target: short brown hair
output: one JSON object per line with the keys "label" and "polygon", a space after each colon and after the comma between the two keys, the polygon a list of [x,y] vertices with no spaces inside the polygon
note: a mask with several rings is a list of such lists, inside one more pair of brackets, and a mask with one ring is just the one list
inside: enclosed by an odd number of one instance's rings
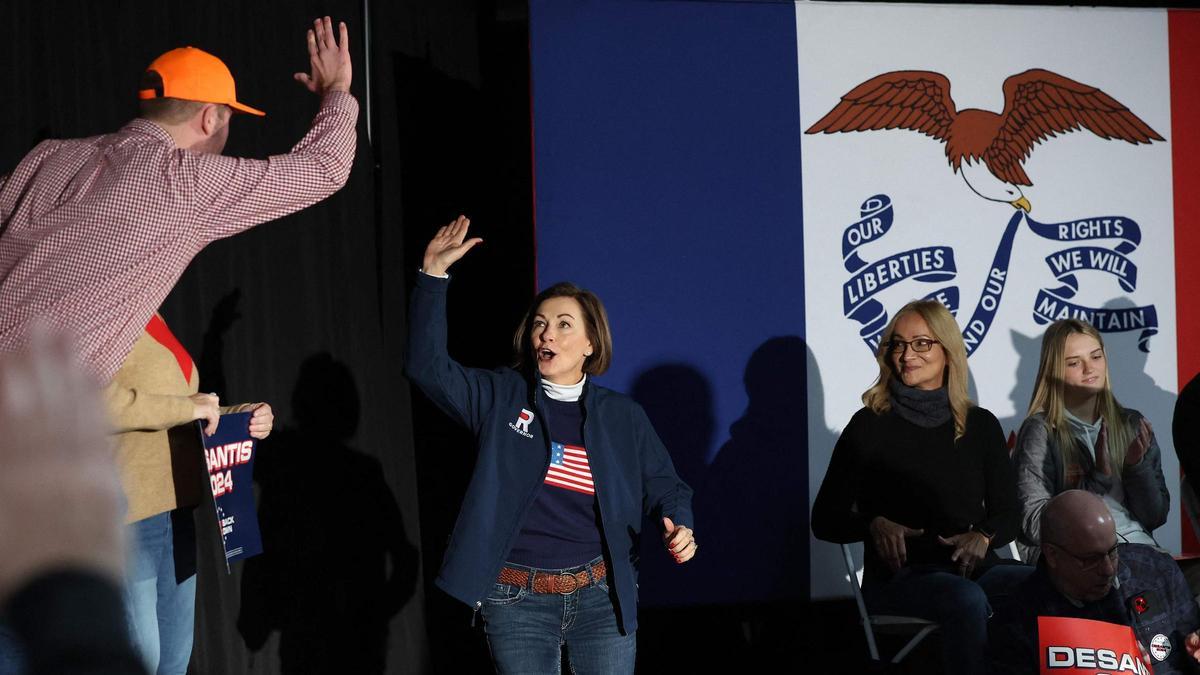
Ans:
{"label": "short brown hair", "polygon": [[593,375],[600,375],[606,372],[611,362],[612,348],[612,338],[606,311],[598,296],[569,282],[559,282],[545,289],[532,300],[513,336],[514,366],[520,370],[531,369],[536,361],[533,354],[530,339],[531,323],[541,304],[548,299],[558,297],[569,297],[577,301],[583,310],[583,322],[588,340],[592,343],[593,354],[585,358],[582,372]]}
{"label": "short brown hair", "polygon": [[206,103],[172,98],[156,98],[156,99],[139,100],[139,112],[141,117],[154,121],[170,124],[181,124],[192,118]]}

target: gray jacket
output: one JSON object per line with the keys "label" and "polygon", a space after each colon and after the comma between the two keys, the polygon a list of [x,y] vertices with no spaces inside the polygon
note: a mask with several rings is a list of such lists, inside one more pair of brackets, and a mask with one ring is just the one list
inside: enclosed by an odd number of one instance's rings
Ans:
{"label": "gray jacket", "polygon": [[[1026,419],[1019,430],[1015,447],[1018,495],[1022,508],[1021,532],[1018,536],[1018,547],[1025,563],[1035,563],[1039,554],[1041,513],[1047,501],[1053,496],[1066,490],[1063,456],[1048,429],[1043,413],[1035,413]],[[1170,499],[1161,466],[1161,451],[1153,435],[1150,446],[1142,460],[1136,465],[1123,467],[1121,473],[1124,492],[1124,507],[1149,533],[1166,523]],[[1096,471],[1092,458],[1083,451],[1084,475],[1078,487],[1100,495],[1107,494],[1109,487],[1108,478]],[[1143,416],[1138,411],[1125,408],[1125,423],[1135,434]]]}

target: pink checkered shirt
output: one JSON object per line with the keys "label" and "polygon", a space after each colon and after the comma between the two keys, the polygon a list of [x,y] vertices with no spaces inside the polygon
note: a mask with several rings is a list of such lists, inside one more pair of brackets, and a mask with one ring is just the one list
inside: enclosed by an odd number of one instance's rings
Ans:
{"label": "pink checkered shirt", "polygon": [[209,243],[312,205],[340,189],[348,179],[355,153],[358,104],[351,94],[335,91],[325,95],[309,132],[289,153],[260,161],[179,150],[166,130],[145,119],[136,119],[116,133],[85,139],[44,141],[31,151],[8,176],[0,176],[0,352],[13,351],[24,342],[34,318],[41,318],[52,330],[70,331],[78,338],[81,363],[105,383],[118,370],[149,321],[193,257]]}

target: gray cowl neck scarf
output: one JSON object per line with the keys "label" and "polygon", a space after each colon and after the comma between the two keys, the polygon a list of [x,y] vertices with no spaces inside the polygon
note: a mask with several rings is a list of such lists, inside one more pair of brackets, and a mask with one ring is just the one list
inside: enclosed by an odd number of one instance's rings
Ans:
{"label": "gray cowl neck scarf", "polygon": [[934,428],[946,423],[952,416],[948,396],[948,390],[944,386],[935,390],[922,390],[905,385],[896,378],[891,378],[888,383],[892,410],[902,418],[918,426],[925,428]]}

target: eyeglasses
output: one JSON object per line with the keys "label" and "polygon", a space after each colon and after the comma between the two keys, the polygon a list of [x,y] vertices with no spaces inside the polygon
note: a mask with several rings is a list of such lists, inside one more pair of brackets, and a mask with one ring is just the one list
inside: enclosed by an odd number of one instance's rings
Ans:
{"label": "eyeglasses", "polygon": [[1095,569],[1099,566],[1106,560],[1116,563],[1118,559],[1119,548],[1123,543],[1128,543],[1127,539],[1118,533],[1117,536],[1118,540],[1116,544],[1107,551],[1103,553],[1085,555],[1081,556],[1070,551],[1061,545],[1054,542],[1043,541],[1043,545],[1050,545],[1054,546],[1076,560],[1080,567],[1080,571],[1087,572]]}
{"label": "eyeglasses", "polygon": [[937,340],[922,338],[907,341],[893,338],[884,345],[888,353],[902,353],[906,347],[911,349],[915,352],[921,353],[930,351],[933,345],[938,343]]}

